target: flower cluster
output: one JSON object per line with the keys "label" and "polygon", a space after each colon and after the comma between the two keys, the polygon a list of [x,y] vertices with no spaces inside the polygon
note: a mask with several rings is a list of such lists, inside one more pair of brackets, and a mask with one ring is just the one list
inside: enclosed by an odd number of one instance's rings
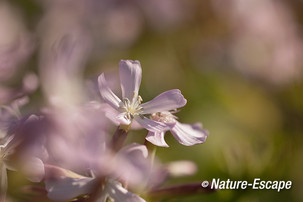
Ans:
{"label": "flower cluster", "polygon": [[[6,200],[8,183],[7,170],[19,171],[32,182],[38,182],[43,181],[44,187],[39,184],[33,184],[23,189],[43,201],[46,197],[55,201],[118,201],[129,202],[144,201],[162,191],[160,187],[167,178],[184,174],[190,174],[196,170],[193,163],[185,161],[168,165],[161,165],[154,155],[156,146],[163,147],[168,147],[164,136],[169,130],[179,143],[188,146],[204,143],[209,133],[199,123],[191,124],[184,124],[179,122],[176,114],[179,108],[184,107],[187,101],[178,89],[169,90],[160,94],[148,102],[144,102],[139,93],[142,71],[139,61],[121,60],[119,66],[121,90],[122,94],[121,99],[112,91],[103,73],[98,78],[98,86],[102,101],[88,99],[76,100],[66,97],[65,92],[75,83],[66,81],[67,77],[58,78],[61,84],[66,84],[55,92],[51,89],[45,88],[46,95],[49,100],[49,105],[41,109],[39,114],[32,114],[22,117],[19,109],[24,103],[17,100],[12,105],[3,105],[1,109],[1,128],[0,154],[1,186],[0,190],[1,202]],[[138,129],[146,129],[146,141],[141,143],[134,142],[125,144],[128,134],[133,128]],[[111,125],[118,125],[116,131],[111,136]],[[184,169],[189,168],[187,173],[183,171],[179,172],[178,168]]]}

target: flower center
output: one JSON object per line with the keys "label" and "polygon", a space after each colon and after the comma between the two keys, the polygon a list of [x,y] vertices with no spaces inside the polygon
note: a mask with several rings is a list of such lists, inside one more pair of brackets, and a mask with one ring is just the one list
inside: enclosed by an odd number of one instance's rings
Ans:
{"label": "flower center", "polygon": [[155,121],[160,122],[167,123],[171,123],[176,122],[174,121],[178,118],[172,114],[172,113],[168,111],[163,111],[165,112],[159,112],[151,114],[150,118]]}
{"label": "flower center", "polygon": [[140,115],[140,114],[143,110],[143,108],[139,106],[143,100],[142,100],[141,96],[137,95],[138,94],[134,92],[134,95],[131,101],[127,98],[123,98],[123,100],[120,104],[120,109],[124,112],[126,113],[126,118],[130,120],[132,120],[136,115]]}

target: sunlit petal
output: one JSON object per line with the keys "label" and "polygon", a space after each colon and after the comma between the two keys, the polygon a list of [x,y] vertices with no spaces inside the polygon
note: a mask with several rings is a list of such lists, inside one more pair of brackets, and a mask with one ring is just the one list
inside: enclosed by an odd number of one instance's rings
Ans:
{"label": "sunlit petal", "polygon": [[145,139],[152,143],[153,144],[157,146],[164,147],[169,147],[165,141],[164,136],[165,132],[148,132],[148,134]]}
{"label": "sunlit petal", "polygon": [[159,112],[172,110],[175,109],[182,107],[186,104],[187,100],[185,99],[181,93],[181,91],[177,89],[173,89],[162,93],[156,97],[152,100],[148,102],[141,104],[141,107],[143,107],[143,114],[147,114]]}
{"label": "sunlit petal", "polygon": [[102,202],[106,201],[107,197],[108,197],[114,200],[112,201],[117,201],[117,202],[121,201],[126,202],[144,202],[146,201],[137,195],[130,192],[124,188],[123,188],[121,184],[115,181],[111,180],[109,180],[106,185],[104,191],[104,193],[97,202]]}
{"label": "sunlit petal", "polygon": [[125,60],[121,60],[119,64],[120,82],[121,82],[122,96],[123,98],[127,98],[132,101],[134,95],[138,95],[139,88],[141,83],[142,71],[141,66],[139,61]]}
{"label": "sunlit petal", "polygon": [[205,142],[206,139],[208,135],[208,131],[202,129],[202,128],[201,124],[182,124],[178,122],[177,121],[175,125],[172,129],[171,127],[171,131],[173,135],[177,140],[180,143],[184,145],[189,146],[197,144],[201,144],[201,143]]}
{"label": "sunlit petal", "polygon": [[159,132],[167,130],[169,128],[163,123],[154,121],[145,117],[135,117],[135,119],[141,126],[150,131],[155,132]]}
{"label": "sunlit petal", "polygon": [[103,72],[98,78],[99,90],[101,95],[105,102],[111,106],[115,109],[117,110],[119,108],[119,104],[121,101],[112,91],[109,87],[106,81]]}

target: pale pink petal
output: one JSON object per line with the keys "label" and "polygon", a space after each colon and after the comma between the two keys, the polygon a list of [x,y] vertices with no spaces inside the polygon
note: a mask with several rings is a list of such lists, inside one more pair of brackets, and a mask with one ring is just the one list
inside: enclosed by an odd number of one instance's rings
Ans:
{"label": "pale pink petal", "polygon": [[116,119],[120,124],[127,125],[131,124],[131,120],[126,118],[126,113],[120,113],[117,117],[116,115]]}
{"label": "pale pink petal", "polygon": [[176,122],[175,126],[171,128],[171,132],[178,142],[184,145],[189,146],[197,144],[201,144],[201,143],[205,142],[206,139],[208,135],[208,131],[202,129],[202,125],[200,124],[182,124],[178,122]]}
{"label": "pale pink petal", "polygon": [[124,188],[122,186],[120,183],[109,179],[105,186],[104,191],[103,191],[101,196],[100,197],[97,201],[98,202],[106,202],[108,197],[114,201],[120,202],[145,202],[145,200],[135,194],[130,192]]}
{"label": "pale pink petal", "polygon": [[[13,136],[12,134],[11,137],[10,135],[3,146],[2,144],[3,149],[2,152],[5,153],[6,156],[8,156],[14,153],[16,147],[21,143],[21,139],[19,138],[15,138],[14,134]],[[32,116],[28,117],[31,118],[32,118]]]}
{"label": "pale pink petal", "polygon": [[155,158],[152,164],[151,161],[148,157],[148,151],[145,145],[141,145],[136,143],[133,143],[121,149],[117,154],[114,160],[114,164],[115,168],[120,168],[115,170],[113,175],[114,179],[120,179],[124,182],[126,182],[129,186],[138,188],[139,189],[143,188],[142,185],[154,185],[159,183],[163,181],[166,176],[166,172],[163,172],[163,167],[160,167]]}
{"label": "pale pink petal", "polygon": [[132,130],[138,130],[144,128],[135,120],[133,120],[131,127]]}
{"label": "pale pink petal", "polygon": [[152,100],[148,102],[141,104],[141,107],[143,107],[143,114],[149,114],[158,112],[167,111],[175,109],[182,107],[186,104],[187,100],[185,99],[181,93],[181,91],[177,89],[173,89],[162,93],[156,97]]}
{"label": "pale pink petal", "polygon": [[39,182],[43,179],[45,174],[44,165],[42,161],[38,158],[34,157],[31,157],[22,163],[23,166],[22,169],[23,172],[28,179],[33,182]]}
{"label": "pale pink petal", "polygon": [[144,128],[150,131],[155,132],[159,132],[167,130],[169,128],[166,125],[166,124],[159,122],[154,121],[145,117],[140,118],[142,117],[135,116],[135,120]]}
{"label": "pale pink petal", "polygon": [[104,113],[106,117],[110,120],[116,125],[118,125],[116,126],[120,125],[120,123],[116,118],[120,113],[109,105],[105,103],[104,103],[101,108],[101,109]]}
{"label": "pale pink petal", "polygon": [[128,154],[126,155],[131,156],[136,153],[140,153],[138,154],[142,156],[142,157],[147,158],[148,154],[148,151],[145,145],[142,145],[137,143],[133,143],[131,144],[126,146],[122,148],[119,152],[119,154]]}
{"label": "pale pink petal", "polygon": [[117,126],[121,124],[125,125],[129,125],[131,122],[130,120],[125,117],[126,113],[121,113],[114,109],[110,106],[106,104],[102,106],[102,110],[105,114],[106,117],[110,120],[116,125],[117,125]]}
{"label": "pale pink petal", "polygon": [[[121,179],[126,182],[131,186],[135,186],[136,187],[140,186],[146,182],[151,171],[150,166],[150,160],[146,157],[148,157],[148,151],[145,145],[141,145],[137,143],[133,143],[129,145],[128,145],[120,150],[117,154],[115,161],[115,167],[122,168],[124,169],[116,170],[114,175],[111,175],[116,179]],[[135,175],[133,174],[136,173]]]}
{"label": "pale pink petal", "polygon": [[10,142],[14,139],[14,135],[10,135],[12,136],[9,136],[3,145],[0,145],[0,149],[1,149],[5,150],[8,146]]}
{"label": "pale pink petal", "polygon": [[98,77],[98,81],[99,89],[100,93],[105,102],[111,106],[118,111],[119,105],[121,101],[112,91],[109,87],[106,81],[103,73]]}
{"label": "pale pink petal", "polygon": [[45,187],[48,193],[48,197],[53,200],[58,201],[65,201],[70,200],[80,195],[90,193],[94,187],[95,182],[93,177],[91,178],[79,175],[69,170],[64,169],[59,167],[46,165],[45,167],[46,175],[45,183]]}
{"label": "pale pink petal", "polygon": [[157,146],[164,147],[169,147],[165,141],[164,136],[165,132],[150,132],[149,130],[148,134],[145,139],[152,143],[153,144]]}
{"label": "pale pink petal", "polygon": [[127,98],[131,101],[134,95],[134,93],[137,97],[141,81],[142,73],[142,71],[141,66],[139,61],[125,60],[121,60],[119,64],[120,82],[121,82],[122,96],[123,98]]}

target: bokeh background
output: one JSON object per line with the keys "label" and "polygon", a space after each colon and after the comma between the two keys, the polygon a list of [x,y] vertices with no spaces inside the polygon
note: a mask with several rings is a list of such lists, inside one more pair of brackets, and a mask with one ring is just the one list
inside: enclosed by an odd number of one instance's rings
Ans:
{"label": "bokeh background", "polygon": [[[171,179],[166,185],[187,182],[197,182],[214,178],[253,181],[254,177],[264,180],[291,180],[293,184],[291,190],[283,190],[279,193],[275,190],[224,190],[209,194],[172,198],[165,201],[303,201],[303,146],[303,93],[303,59],[302,16],[303,2],[299,0],[288,1],[266,0],[190,0],[37,0],[1,0],[0,5],[0,103],[4,104],[23,94],[29,94],[30,102],[21,109],[23,114],[38,112],[45,104],[47,95],[54,94],[64,85],[63,78],[72,78],[75,87],[90,86],[101,72],[110,72],[114,75],[118,75],[118,63],[120,59],[137,59],[142,63],[143,75],[140,93],[144,100],[149,100],[163,91],[176,88],[180,89],[188,101],[187,105],[178,113],[179,119],[183,123],[202,122],[204,127],[209,130],[210,134],[205,144],[190,147],[182,146],[168,133],[166,139],[171,148],[158,148],[157,153],[160,160],[165,163],[177,160],[193,160],[197,165],[198,171],[194,176]],[[17,174],[9,172],[9,194],[18,198],[19,189],[24,183]],[[143,142],[145,131],[132,131],[128,141]],[[73,90],[65,89],[69,94],[73,95]],[[51,65],[59,61],[55,68]]]}

